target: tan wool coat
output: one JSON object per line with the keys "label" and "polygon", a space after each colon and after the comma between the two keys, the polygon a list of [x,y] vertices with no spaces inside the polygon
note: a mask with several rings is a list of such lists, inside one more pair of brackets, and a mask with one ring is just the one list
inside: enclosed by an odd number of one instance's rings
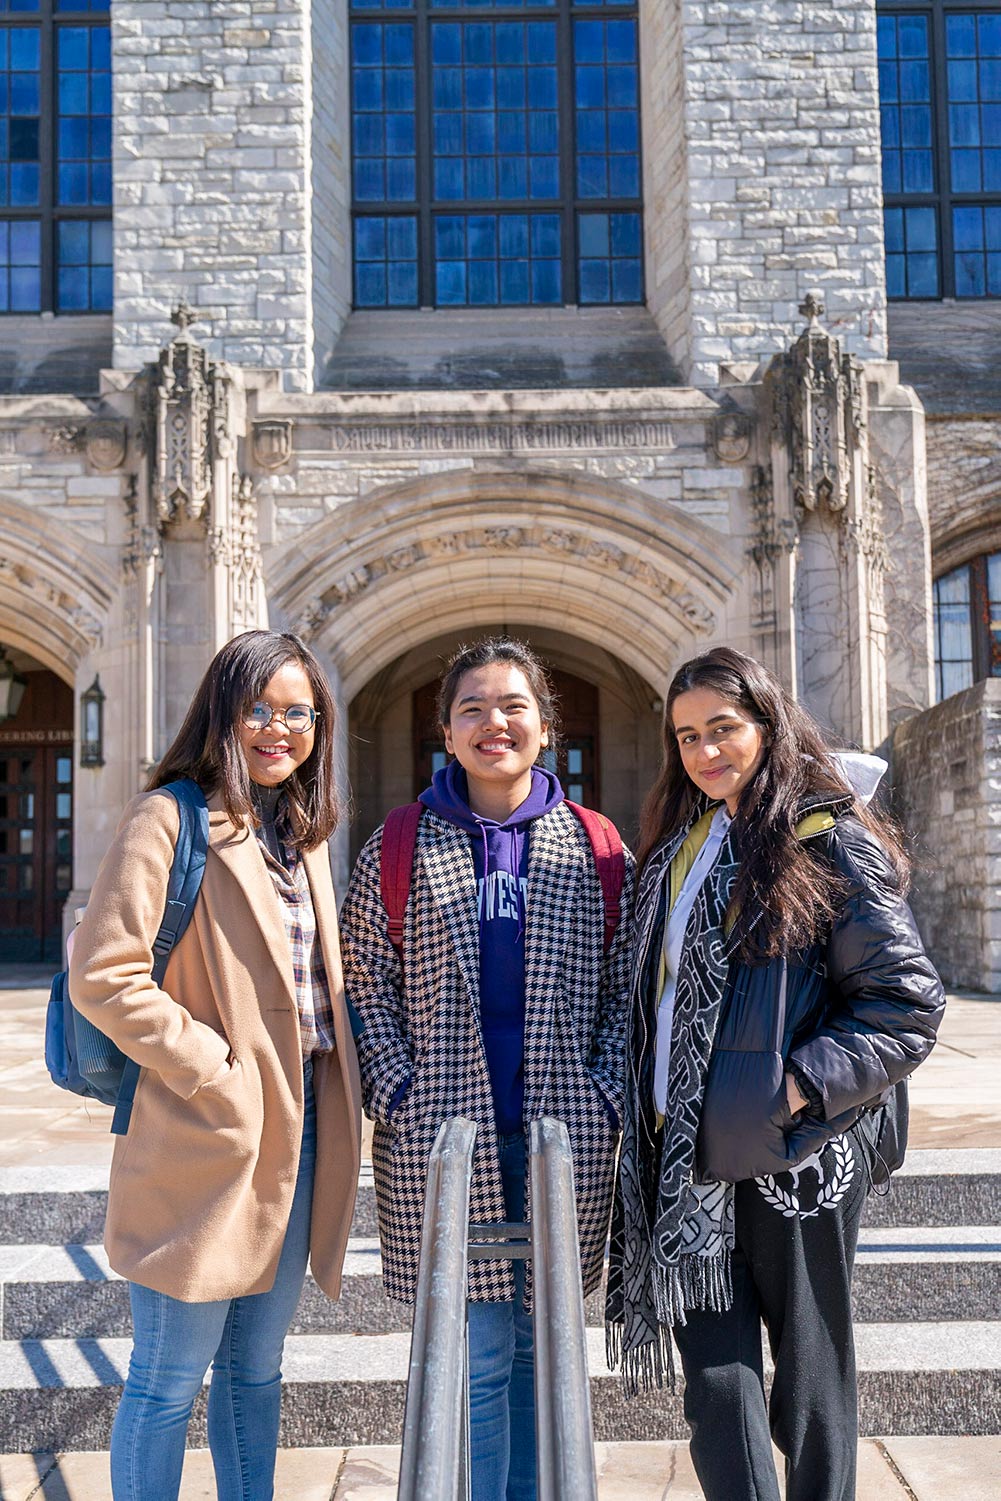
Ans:
{"label": "tan wool coat", "polygon": [[[273,1283],[292,1204],[303,1123],[303,1070],[291,953],[277,894],[253,829],[234,827],[217,796],[209,797],[210,844],[201,891],[189,926],[170,958],[162,990],[152,981],[152,944],[161,920],[180,817],[169,793],[151,792],[131,802],[101,867],[73,946],[69,988],[75,1006],[142,1066],[129,1131],[115,1142],[105,1240],[111,1266],[126,1278],[187,1302],[209,1301],[268,1291]],[[314,1058],[317,1148],[310,1245],[313,1276],[328,1295],[337,1297],[355,1198],[360,1158],[361,1103],[356,1055],[344,999],[334,894],[326,844],[304,855],[334,1008],[336,1051]]]}

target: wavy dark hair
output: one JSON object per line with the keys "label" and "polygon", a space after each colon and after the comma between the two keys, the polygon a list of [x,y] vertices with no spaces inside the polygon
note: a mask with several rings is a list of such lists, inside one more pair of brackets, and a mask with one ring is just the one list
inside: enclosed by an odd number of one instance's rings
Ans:
{"label": "wavy dark hair", "polygon": [[909,870],[901,841],[893,822],[881,812],[865,807],[855,796],[814,719],[794,701],[771,671],[754,659],[729,647],[715,647],[684,664],[672,680],[664,706],[664,765],[641,810],[637,860],[640,871],[659,842],[714,804],[688,777],[674,731],[672,708],[679,695],[694,689],[710,689],[738,708],[759,726],[765,739],[760,767],[741,793],[733,824],[735,850],[740,862],[733,895],[739,953],[751,963],[807,947],[829,924],[843,897],[842,882],[826,862],[816,859],[794,833],[805,804],[819,795],[843,800],[854,816],[875,834],[892,859],[904,888]]}
{"label": "wavy dark hair", "polygon": [[291,804],[294,843],[306,851],[321,845],[337,826],[339,810],[334,777],[335,705],[321,666],[307,646],[295,634],[258,629],[236,636],[216,654],[194,695],[180,730],[148,782],[149,791],[181,777],[191,777],[206,793],[221,792],[227,814],[234,823],[259,823],[252,800],[251,779],[239,736],[239,717],[262,693],[274,674],[288,663],[298,663],[309,678],[317,714],[313,752],[283,784]]}
{"label": "wavy dark hair", "polygon": [[448,726],[452,707],[461,679],[466,672],[497,663],[509,664],[521,669],[539,709],[541,720],[548,730],[548,751],[556,752],[559,732],[559,712],[558,699],[543,662],[526,642],[504,636],[483,638],[472,645],[462,644],[449,659],[439,685],[437,700],[438,721],[443,728]]}

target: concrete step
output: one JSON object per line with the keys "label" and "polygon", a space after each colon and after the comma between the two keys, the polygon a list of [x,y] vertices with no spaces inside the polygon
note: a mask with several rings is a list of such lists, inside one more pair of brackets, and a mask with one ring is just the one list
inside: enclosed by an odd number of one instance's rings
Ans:
{"label": "concrete step", "polygon": [[[956,1151],[918,1150],[910,1152],[901,1170],[895,1174],[887,1193],[871,1193],[868,1198],[863,1223],[873,1227],[983,1225],[1001,1222],[1001,1149],[965,1149]],[[101,1241],[107,1200],[107,1168],[18,1166],[0,1169],[0,1245],[85,1245]],[[371,1164],[363,1163],[352,1232],[357,1237],[370,1237],[378,1234]]]}
{"label": "concrete step", "polygon": [[[860,1325],[857,1341],[862,1434],[993,1434],[1001,1427],[1001,1322]],[[376,1336],[292,1336],[286,1345],[281,1443],[288,1447],[390,1443],[399,1440],[410,1337],[399,1333]],[[0,1405],[5,1415],[4,1445],[11,1452],[105,1448],[129,1353],[129,1341],[77,1339],[0,1344]],[[680,1396],[660,1392],[630,1401],[623,1397],[619,1380],[607,1370],[601,1330],[588,1331],[595,1437],[603,1441],[639,1440],[654,1433],[663,1438],[685,1438]],[[198,1403],[190,1437],[193,1445],[204,1444],[204,1399]]]}
{"label": "concrete step", "polygon": [[[41,1169],[29,1166],[0,1168],[0,1245],[87,1245],[102,1240],[107,1204],[108,1169],[82,1166],[51,1166]],[[352,1231],[353,1236],[368,1237],[378,1234],[371,1163],[362,1163]]]}
{"label": "concrete step", "polygon": [[[991,1309],[1001,1310],[1001,1229],[990,1227],[863,1229],[855,1279],[854,1315],[859,1322],[895,1322],[915,1319],[960,1321]],[[110,1268],[102,1246],[0,1246],[0,1340],[129,1337],[131,1326],[127,1285]],[[354,1237],[349,1244],[341,1300],[333,1302],[308,1278],[291,1333],[374,1334],[410,1331],[410,1310],[383,1295],[378,1240]],[[588,1324],[599,1328],[603,1321],[603,1292],[599,1290],[587,1300]]]}

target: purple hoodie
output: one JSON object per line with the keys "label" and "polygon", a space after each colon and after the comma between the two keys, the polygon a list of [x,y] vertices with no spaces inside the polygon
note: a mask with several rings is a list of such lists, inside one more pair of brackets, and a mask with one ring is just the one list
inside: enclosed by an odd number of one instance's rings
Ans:
{"label": "purple hoodie", "polygon": [[512,1134],[522,1129],[524,1082],[525,979],[524,967],[529,824],[563,802],[563,792],[556,775],[534,766],[530,794],[503,824],[476,816],[469,807],[466,772],[456,760],[434,774],[432,785],[419,797],[423,806],[466,831],[470,836],[477,887],[480,943],[480,992],[481,1026],[494,1103],[496,1127],[500,1134]]}

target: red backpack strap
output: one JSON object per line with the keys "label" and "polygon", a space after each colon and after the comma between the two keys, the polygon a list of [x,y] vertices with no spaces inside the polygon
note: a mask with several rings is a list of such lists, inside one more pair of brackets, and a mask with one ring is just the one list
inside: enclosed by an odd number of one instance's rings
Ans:
{"label": "red backpack strap", "polygon": [[621,838],[616,827],[607,817],[596,810],[587,808],[565,799],[565,806],[577,817],[584,829],[590,842],[602,891],[604,911],[603,951],[608,954],[621,917],[621,896],[625,875],[625,862]]}
{"label": "red backpack strap", "polygon": [[380,884],[382,901],[387,914],[387,931],[389,940],[402,959],[404,920],[411,885],[413,864],[419,822],[423,809],[422,803],[416,802],[392,809],[387,816],[382,832],[380,867]]}

